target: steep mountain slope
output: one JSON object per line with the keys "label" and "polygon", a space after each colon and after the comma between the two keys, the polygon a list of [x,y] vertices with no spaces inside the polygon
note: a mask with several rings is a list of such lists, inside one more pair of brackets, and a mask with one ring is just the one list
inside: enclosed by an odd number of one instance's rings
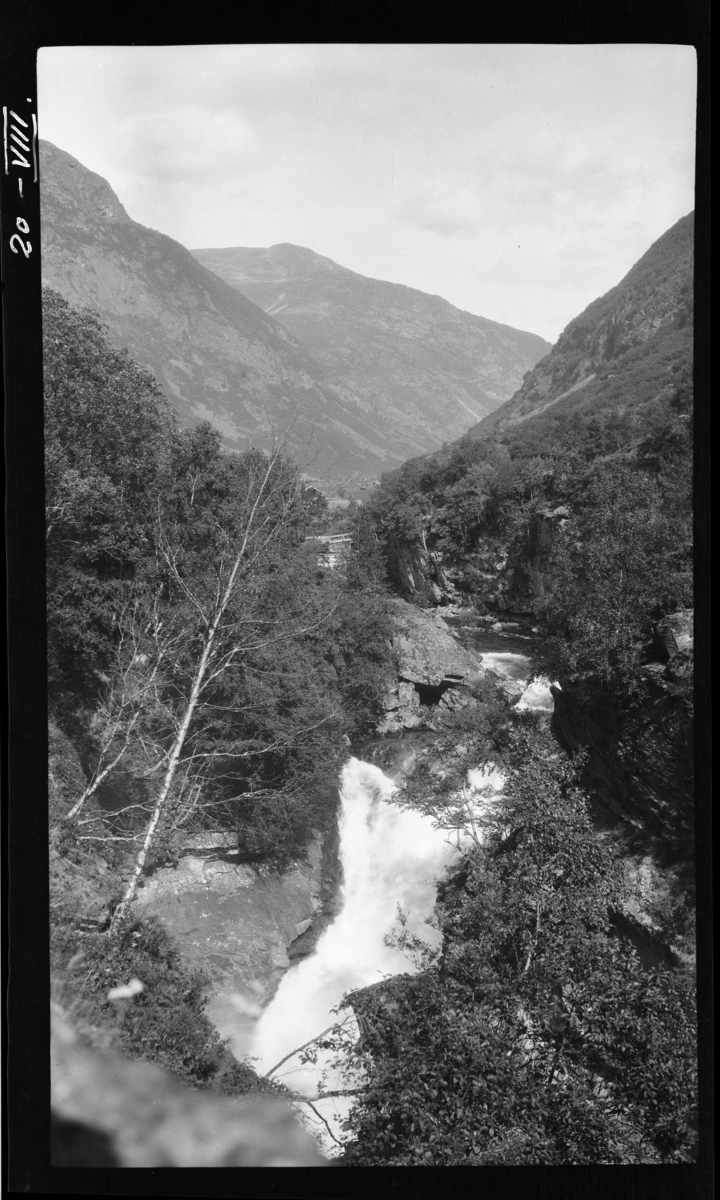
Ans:
{"label": "steep mountain slope", "polygon": [[524,374],[550,347],[541,337],[459,310],[442,298],[400,285],[364,277],[306,248],[281,243],[267,249],[249,248],[206,249],[193,251],[198,260],[282,323],[334,377],[341,378],[363,399],[379,429],[386,426],[407,443],[420,440],[437,445],[464,432],[472,420],[492,411],[518,387]]}
{"label": "steep mountain slope", "polygon": [[[568,325],[549,354],[528,374],[517,394],[466,433],[468,439],[483,438],[492,431],[501,431],[560,405],[565,413],[574,409],[604,407],[611,403],[633,403],[625,394],[624,382],[634,375],[655,374],[657,365],[663,363],[670,372],[676,359],[690,356],[693,300],[693,257],[694,213],[682,218],[655,242],[617,286],[591,304]],[[657,381],[663,387],[662,371]]]}
{"label": "steep mountain slope", "polygon": [[433,442],[395,436],[348,387],[328,381],[326,372],[283,326],[202,265],[177,241],[132,221],[106,181],[48,142],[41,143],[42,259],[44,284],[58,290],[71,305],[93,307],[108,325],[112,340],[153,371],[186,425],[205,418],[221,430],[227,447],[241,451],[252,444],[267,446],[294,421],[288,445],[310,475],[329,481],[367,480]]}
{"label": "steep mountain slope", "polygon": [[662,481],[664,503],[679,518],[688,501],[691,462],[693,379],[693,214],[688,215],[655,242],[622,282],[571,322],[549,355],[536,366],[512,399],[449,446],[407,462],[400,470],[387,474],[370,502],[386,532],[389,567],[401,591],[428,604],[454,600],[454,585],[494,609],[530,612],[552,584],[552,558],[557,532],[576,507],[582,508],[588,483],[584,473],[614,462],[654,474]]}

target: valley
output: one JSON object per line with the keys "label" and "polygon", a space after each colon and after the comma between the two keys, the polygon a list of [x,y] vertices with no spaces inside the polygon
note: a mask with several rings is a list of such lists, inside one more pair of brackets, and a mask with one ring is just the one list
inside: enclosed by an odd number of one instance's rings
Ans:
{"label": "valley", "polygon": [[[650,248],[620,283],[570,323],[554,347],[410,289],[362,277],[301,246],[190,251],[131,220],[106,182],[48,143],[42,150],[50,751],[50,809],[53,1002],[87,1047],[145,1069],[152,1062],[199,1103],[289,1103],[310,1132],[293,1161],[337,1160],[342,1166],[686,1164],[697,1156],[693,764],[692,393],[692,216],[682,219]],[[296,424],[280,446],[271,439],[292,411]]]}
{"label": "valley", "polygon": [[225,447],[238,454],[254,446],[266,449],[284,439],[305,475],[333,494],[340,488],[356,495],[409,456],[435,449],[512,395],[525,373],[550,347],[539,337],[463,313],[437,297],[361,277],[310,251],[289,247],[289,261],[311,262],[310,279],[322,281],[328,272],[334,284],[326,297],[321,289],[312,301],[307,298],[308,281],[300,270],[303,318],[296,322],[287,305],[280,314],[282,322],[263,309],[269,298],[263,291],[238,291],[233,271],[214,271],[204,251],[195,256],[174,240],[131,219],[107,182],[51,143],[41,142],[43,281],[74,306],[90,306],[107,324],[114,346],[124,348],[152,372],[185,427],[205,419],[220,432]]}

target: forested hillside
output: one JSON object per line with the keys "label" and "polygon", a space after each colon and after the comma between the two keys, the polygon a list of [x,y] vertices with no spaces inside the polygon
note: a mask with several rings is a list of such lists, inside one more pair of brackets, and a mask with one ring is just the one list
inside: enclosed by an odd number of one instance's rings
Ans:
{"label": "forested hillside", "polygon": [[[334,819],[337,774],[349,738],[365,731],[375,718],[390,651],[381,580],[364,551],[361,530],[344,572],[327,571],[318,561],[317,544],[306,540],[323,520],[323,499],[306,491],[281,443],[270,455],[257,451],[233,457],[221,451],[219,434],[207,424],[181,430],[152,376],[111,345],[95,314],[71,309],[57,293],[47,290],[43,310],[46,431],[52,937],[55,997],[89,1028],[104,1028],[131,1055],[153,1058],[192,1082],[209,1083],[228,1056],[203,1015],[202,984],[182,963],[166,934],[152,923],[132,922],[132,902],[140,879],[162,862],[172,862],[184,835],[205,830],[234,832],[240,852],[277,869]],[[133,977],[145,980],[146,990],[131,1008],[107,1001],[107,990]],[[235,1066],[222,1084],[243,1090],[253,1073]]]}
{"label": "forested hillside", "polygon": [[[43,258],[43,282],[76,307],[90,306],[107,323],[109,340],[152,371],[182,425],[189,427],[204,419],[220,432],[224,446],[236,451],[270,447],[274,436],[290,427],[288,445],[307,473],[337,483],[357,474],[367,483],[381,470],[401,462],[405,455],[377,431],[364,403],[342,380],[334,379],[284,327],[199,262],[178,241],[132,220],[107,182],[64,151],[44,141],[40,143]],[[409,454],[431,443],[412,441],[406,449]]]}
{"label": "forested hillside", "polygon": [[[696,1152],[692,623],[692,237],[689,217],[663,237],[620,286],[578,317],[509,403],[446,452],[410,462],[383,480],[368,503],[396,589],[419,605],[459,605],[480,624],[511,618],[533,632],[535,669],[555,681],[553,719],[503,710],[478,693],[480,708],[448,715],[433,751],[443,768],[421,762],[404,786],[403,802],[466,834],[466,851],[441,886],[436,916],[444,941],[438,953],[397,931],[419,973],[383,982],[349,997],[363,1035],[352,1051],[369,1081],[350,1117],[345,1161],[355,1164],[430,1165],[688,1161]],[[473,817],[468,798],[468,767],[500,764],[507,778],[502,796]]]}
{"label": "forested hillside", "polygon": [[[296,325],[285,305],[278,322],[263,297],[236,287],[234,273],[215,272],[216,254],[195,256],[172,238],[132,220],[107,181],[50,142],[40,142],[43,258],[43,281],[75,306],[90,306],[107,323],[110,340],[152,371],[183,426],[191,427],[203,419],[220,431],[224,447],[237,451],[270,447],[279,430],[288,430],[288,447],[305,473],[331,487],[366,486],[407,457],[437,447],[508,397],[548,345],[540,337],[461,312],[445,301],[398,285],[377,283],[332,264],[331,276],[309,272],[316,284],[331,278],[330,290],[298,302],[306,316]],[[299,251],[303,261],[327,265],[330,261],[310,251]]]}

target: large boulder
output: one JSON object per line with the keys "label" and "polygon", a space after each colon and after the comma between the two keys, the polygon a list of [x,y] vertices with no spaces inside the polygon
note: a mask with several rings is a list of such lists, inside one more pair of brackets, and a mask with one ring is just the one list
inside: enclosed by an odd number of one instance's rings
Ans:
{"label": "large boulder", "polygon": [[83,1044],[61,1011],[53,1011],[51,1049],[52,1165],[56,1167],[87,1167],[110,1166],[133,1168],[208,1167],[278,1167],[327,1165],[311,1139],[284,1101],[265,1096],[234,1099],[188,1088],[158,1067],[139,1061],[127,1061],[116,1054]]}
{"label": "large boulder", "polygon": [[395,628],[393,644],[398,660],[398,675],[401,680],[429,687],[438,687],[444,683],[466,686],[479,681],[485,674],[477,656],[465,648],[454,638],[439,612],[433,614],[413,607],[402,601],[393,601],[391,612]]}
{"label": "large boulder", "polygon": [[470,702],[469,687],[484,678],[487,673],[474,653],[462,646],[437,611],[433,613],[415,607],[401,600],[392,600],[389,605],[394,627],[393,644],[397,666],[396,679],[390,683],[384,701],[385,716],[376,729],[379,734],[395,733],[428,725],[437,709],[447,709]]}
{"label": "large boulder", "polygon": [[245,1053],[255,1022],[291,964],[293,944],[323,915],[328,899],[324,885],[323,835],[315,834],[304,854],[282,874],[269,872],[262,864],[255,866],[227,859],[228,847],[217,847],[217,856],[208,856],[205,834],[202,847],[189,847],[176,866],[159,868],[141,883],[134,906],[135,918],[158,917],[179,947],[185,963],[203,971],[211,983],[206,1013],[223,1037],[228,1037],[236,1054]]}

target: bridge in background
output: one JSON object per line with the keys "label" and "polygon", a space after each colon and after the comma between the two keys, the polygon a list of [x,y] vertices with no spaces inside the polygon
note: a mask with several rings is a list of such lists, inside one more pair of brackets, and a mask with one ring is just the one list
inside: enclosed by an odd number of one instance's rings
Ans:
{"label": "bridge in background", "polygon": [[321,534],[307,536],[305,540],[308,541],[321,543],[324,547],[318,559],[319,565],[334,568],[351,547],[353,539],[351,534]]}

